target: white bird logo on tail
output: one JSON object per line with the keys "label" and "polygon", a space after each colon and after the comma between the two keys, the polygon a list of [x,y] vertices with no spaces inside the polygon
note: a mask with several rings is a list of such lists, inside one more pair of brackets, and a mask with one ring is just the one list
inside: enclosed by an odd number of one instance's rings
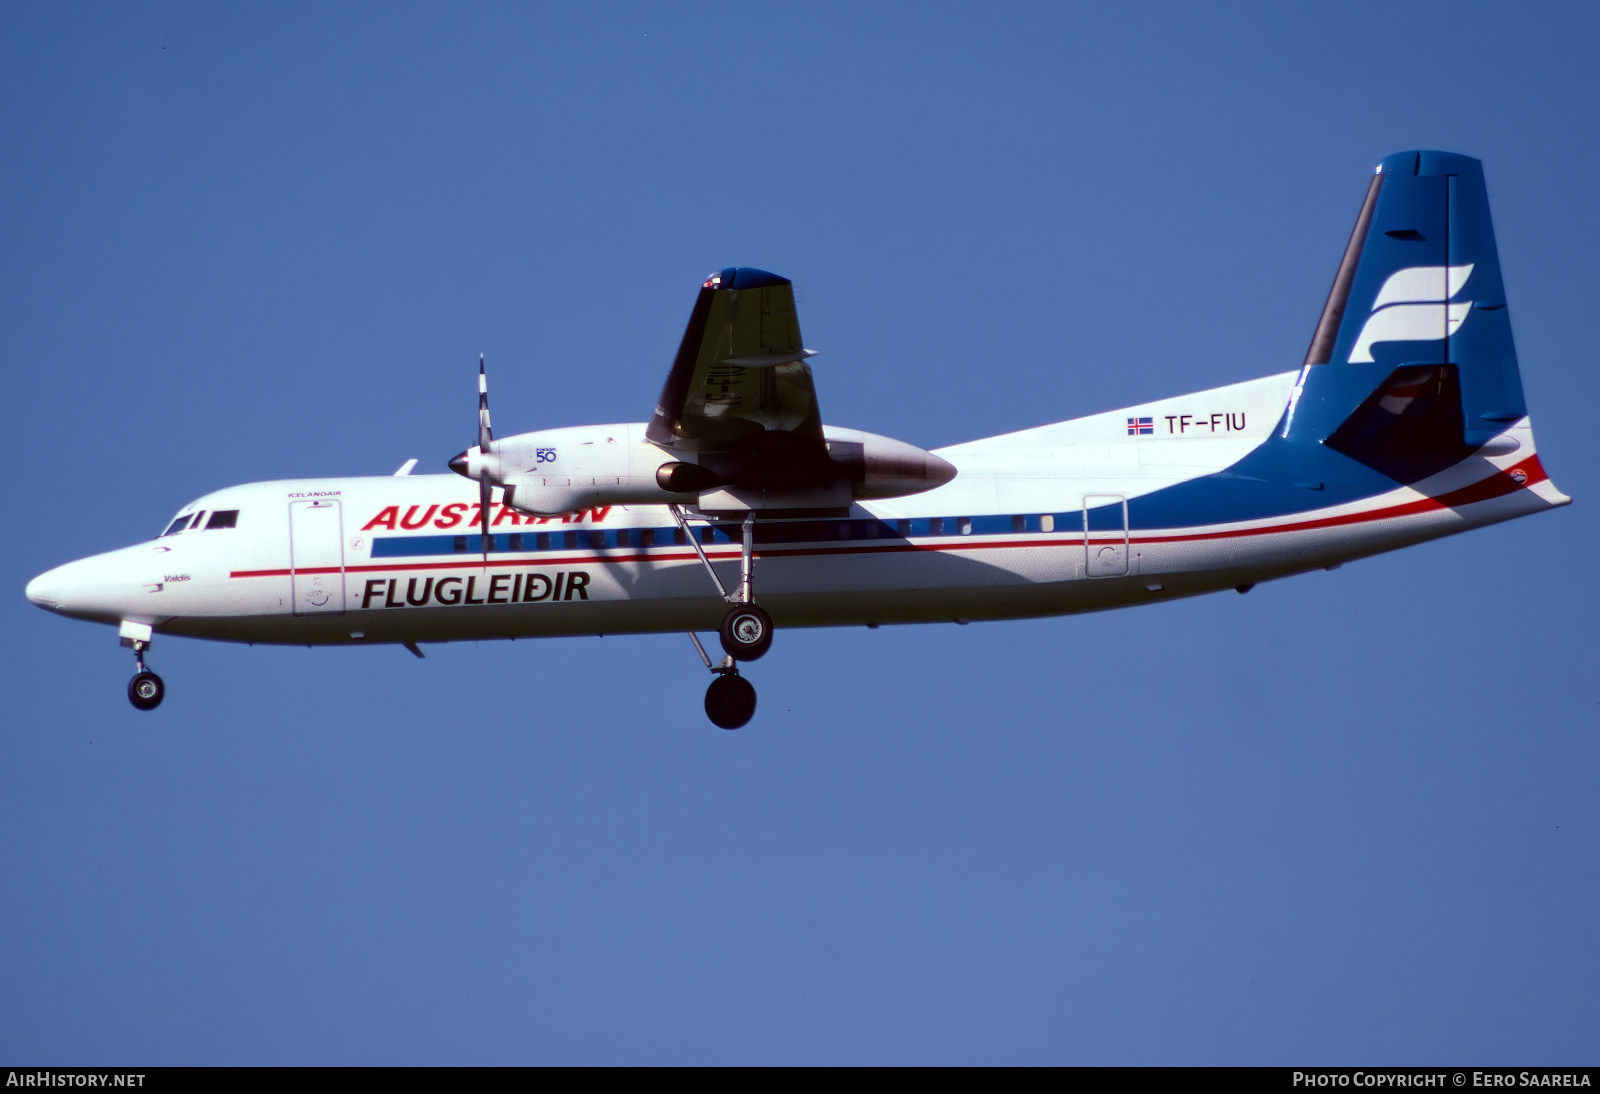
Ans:
{"label": "white bird logo on tail", "polygon": [[1373,313],[1367,320],[1348,358],[1349,363],[1374,362],[1370,347],[1377,342],[1439,340],[1452,336],[1465,320],[1472,306],[1472,301],[1449,303],[1450,299],[1463,289],[1474,267],[1471,263],[1459,266],[1433,266],[1402,269],[1389,277],[1379,291],[1373,305]]}

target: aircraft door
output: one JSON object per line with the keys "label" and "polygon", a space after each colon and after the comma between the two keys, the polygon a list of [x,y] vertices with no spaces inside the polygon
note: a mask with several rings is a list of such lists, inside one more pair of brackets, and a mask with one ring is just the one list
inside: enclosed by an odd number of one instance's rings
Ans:
{"label": "aircraft door", "polygon": [[290,502],[291,576],[294,615],[341,613],[345,610],[345,587],[342,552],[342,517],[340,501],[330,499]]}
{"label": "aircraft door", "polygon": [[1083,520],[1086,556],[1086,575],[1091,578],[1121,576],[1128,574],[1129,559],[1127,502],[1123,496],[1107,495],[1088,495],[1083,498]]}

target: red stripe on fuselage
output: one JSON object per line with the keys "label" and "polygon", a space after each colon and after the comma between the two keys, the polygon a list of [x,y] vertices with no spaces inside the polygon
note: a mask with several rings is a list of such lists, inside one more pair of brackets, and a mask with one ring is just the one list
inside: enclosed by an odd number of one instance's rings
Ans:
{"label": "red stripe on fuselage", "polygon": [[[1494,499],[1534,485],[1549,478],[1534,454],[1524,461],[1468,486],[1436,497],[1426,497],[1378,510],[1346,514],[1267,527],[1163,536],[1157,535],[1131,537],[1133,542],[1180,542],[1319,529],[1412,515]],[[1516,483],[1510,475],[1519,469],[1528,477],[1523,483]]]}

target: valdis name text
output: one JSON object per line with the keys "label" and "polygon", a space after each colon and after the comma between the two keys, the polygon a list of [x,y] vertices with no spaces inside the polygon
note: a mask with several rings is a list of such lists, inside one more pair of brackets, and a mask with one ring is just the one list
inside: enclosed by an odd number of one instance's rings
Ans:
{"label": "valdis name text", "polygon": [[1592,1088],[1593,1069],[1540,1069],[1397,1069],[1375,1070],[1341,1069],[1296,1070],[1292,1072],[1292,1087],[1298,1088],[1476,1088],[1541,1087]]}

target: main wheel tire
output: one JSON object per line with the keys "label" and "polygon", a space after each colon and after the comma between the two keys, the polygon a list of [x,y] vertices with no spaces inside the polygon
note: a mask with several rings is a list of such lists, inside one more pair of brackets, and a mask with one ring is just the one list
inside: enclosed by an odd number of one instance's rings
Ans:
{"label": "main wheel tire", "polygon": [[737,661],[754,661],[763,656],[771,646],[773,635],[773,625],[770,616],[756,604],[742,604],[734,607],[726,614],[719,629],[719,636],[723,650]]}
{"label": "main wheel tire", "polygon": [[158,675],[149,671],[141,671],[130,679],[128,687],[128,697],[134,707],[143,711],[153,710],[160,705],[164,697],[164,683]]}
{"label": "main wheel tire", "polygon": [[743,677],[731,674],[725,674],[717,677],[708,687],[705,698],[705,711],[712,723],[726,730],[736,730],[747,724],[752,718],[756,709],[757,697],[754,687]]}

